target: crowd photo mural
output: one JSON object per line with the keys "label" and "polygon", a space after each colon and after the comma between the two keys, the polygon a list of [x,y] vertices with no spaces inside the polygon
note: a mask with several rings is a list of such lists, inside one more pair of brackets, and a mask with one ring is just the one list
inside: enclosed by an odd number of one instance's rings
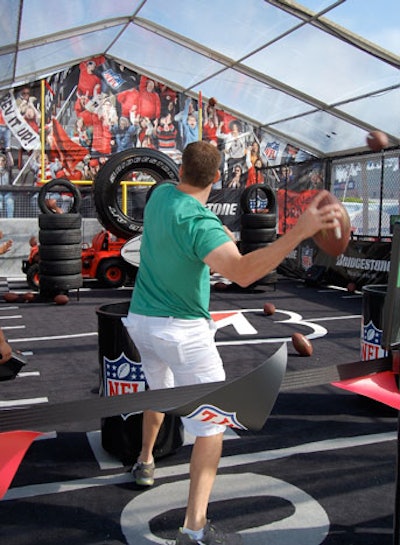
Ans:
{"label": "crowd photo mural", "polygon": [[[44,80],[0,93],[0,215],[5,218],[20,217],[35,217],[39,212],[37,205],[37,194],[29,197],[29,208],[21,206],[24,196],[22,189],[37,188],[53,178],[66,178],[73,182],[93,182],[100,168],[113,154],[133,148],[148,148],[161,151],[179,165],[183,149],[191,142],[202,139],[216,146],[221,152],[220,180],[215,184],[208,205],[240,239],[240,196],[245,189],[257,184],[267,184],[276,194],[277,235],[289,230],[317,191],[327,186],[326,163],[288,142],[282,140],[224,110],[215,98],[187,96],[156,80],[133,71],[103,56],[98,56],[84,61]],[[301,276],[314,265],[317,249],[311,246],[300,259],[289,261],[288,272],[298,271]]]}
{"label": "crowd photo mural", "polygon": [[[222,150],[221,179],[216,188],[239,189],[255,183],[267,183],[266,166],[289,164],[310,159],[310,155],[284,142],[280,142],[221,109],[214,98],[204,102],[199,116],[199,100],[184,95],[155,80],[132,71],[103,57],[96,57],[46,79],[44,113],[46,161],[44,174],[40,169],[40,130],[42,118],[40,84],[25,86],[2,94],[0,102],[0,144],[12,185],[30,185],[54,177],[66,176],[72,180],[93,179],[98,169],[112,154],[134,147],[145,147],[160,150],[179,163],[182,151],[187,144],[202,138]],[[271,182],[278,185],[280,176],[271,174]],[[284,183],[290,178],[282,171]],[[28,161],[30,168],[23,168]]]}

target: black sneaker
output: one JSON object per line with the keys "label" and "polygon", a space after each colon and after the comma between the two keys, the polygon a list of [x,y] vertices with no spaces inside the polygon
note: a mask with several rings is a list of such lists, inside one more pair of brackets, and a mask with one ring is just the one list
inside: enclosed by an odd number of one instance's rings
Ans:
{"label": "black sneaker", "polygon": [[242,539],[240,535],[236,533],[226,533],[217,528],[208,521],[204,529],[204,537],[200,540],[194,540],[189,534],[183,533],[181,529],[178,532],[176,539],[176,545],[242,545]]}
{"label": "black sneaker", "polygon": [[147,464],[142,462],[138,462],[131,468],[131,473],[137,485],[144,486],[152,486],[154,483],[154,476],[155,466],[154,461]]}

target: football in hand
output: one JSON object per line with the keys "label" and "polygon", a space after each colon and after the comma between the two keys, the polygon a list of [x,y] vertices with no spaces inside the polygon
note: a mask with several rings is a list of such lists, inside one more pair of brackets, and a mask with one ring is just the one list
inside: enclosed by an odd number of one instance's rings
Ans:
{"label": "football in hand", "polygon": [[326,197],[323,198],[319,205],[321,207],[330,204],[340,204],[342,211],[341,217],[338,219],[339,225],[333,229],[323,229],[314,235],[313,240],[321,250],[330,255],[335,257],[341,255],[346,249],[348,245],[351,233],[351,222],[347,210],[343,205],[333,194],[329,193]]}

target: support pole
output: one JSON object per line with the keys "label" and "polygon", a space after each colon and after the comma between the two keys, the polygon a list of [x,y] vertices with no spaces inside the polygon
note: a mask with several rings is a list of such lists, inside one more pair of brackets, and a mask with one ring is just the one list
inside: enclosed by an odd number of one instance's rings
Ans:
{"label": "support pole", "polygon": [[[395,481],[395,500],[394,509],[393,532],[393,545],[400,545],[400,410],[398,413],[397,436],[396,464]],[[395,349],[397,350],[392,350],[393,371],[398,374],[400,363],[400,349]]]}
{"label": "support pole", "polygon": [[198,140],[201,141],[202,139],[202,127],[203,123],[202,118],[202,113],[203,103],[202,98],[202,94],[201,90],[198,94]]}
{"label": "support pole", "polygon": [[41,145],[41,160],[40,158],[41,166],[41,180],[42,182],[46,181],[45,170],[45,112],[45,81],[43,78],[41,81],[41,125],[40,129]]}

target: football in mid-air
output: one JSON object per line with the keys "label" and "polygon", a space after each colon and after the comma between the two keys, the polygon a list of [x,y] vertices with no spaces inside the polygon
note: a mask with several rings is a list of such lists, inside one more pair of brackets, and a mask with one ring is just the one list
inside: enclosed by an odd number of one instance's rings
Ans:
{"label": "football in mid-air", "polygon": [[341,217],[338,218],[339,224],[337,228],[331,229],[323,229],[314,235],[313,239],[319,248],[329,255],[336,257],[344,253],[349,243],[351,232],[351,222],[347,210],[343,205],[332,193],[328,193],[326,197],[323,198],[319,205],[321,207],[330,204],[338,203],[341,207],[342,211]]}
{"label": "football in mid-air", "polygon": [[311,356],[313,352],[313,348],[312,344],[309,339],[305,336],[297,332],[297,333],[292,334],[292,342],[293,346],[298,353],[302,356]]}
{"label": "football in mid-air", "polygon": [[384,132],[377,130],[369,132],[366,138],[367,145],[372,151],[377,152],[381,151],[389,145],[389,140],[387,136]]}

